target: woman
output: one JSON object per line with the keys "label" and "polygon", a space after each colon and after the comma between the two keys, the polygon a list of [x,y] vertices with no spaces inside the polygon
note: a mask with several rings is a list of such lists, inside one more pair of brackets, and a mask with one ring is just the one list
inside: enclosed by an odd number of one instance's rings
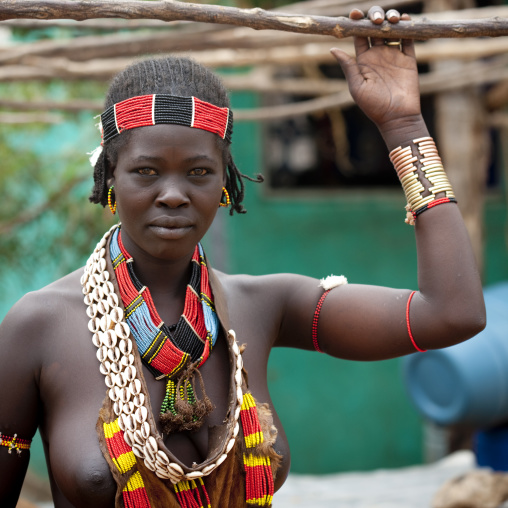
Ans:
{"label": "woman", "polygon": [[[18,301],[1,325],[0,384],[4,388],[0,403],[0,431],[10,452],[0,447],[0,505],[15,506],[28,462],[29,441],[39,425],[45,448],[56,507],[167,506],[270,506],[272,493],[282,485],[289,471],[289,446],[267,390],[266,371],[270,349],[283,346],[323,351],[332,356],[355,360],[387,359],[426,349],[445,347],[470,338],[485,326],[485,313],[480,281],[461,216],[420,112],[417,71],[412,41],[355,38],[356,59],[336,49],[332,52],[344,70],[354,99],[381,130],[408,199],[409,222],[415,223],[418,258],[419,291],[346,284],[344,278],[328,278],[320,284],[312,278],[286,274],[257,277],[223,274],[210,269],[198,244],[212,222],[220,203],[242,213],[243,182],[228,150],[232,123],[226,91],[214,75],[187,59],[165,59],[134,64],[112,82],[102,117],[103,148],[94,155],[95,185],[91,199],[117,212],[122,225],[105,234],[85,267]],[[367,15],[374,24],[385,20],[384,10],[374,6]],[[393,9],[385,15],[393,23],[406,18]],[[350,15],[357,20],[365,15],[356,9]]]}

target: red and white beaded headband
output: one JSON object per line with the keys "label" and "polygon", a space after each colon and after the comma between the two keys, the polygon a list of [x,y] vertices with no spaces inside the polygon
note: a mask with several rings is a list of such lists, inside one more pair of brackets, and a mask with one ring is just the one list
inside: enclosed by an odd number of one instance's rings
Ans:
{"label": "red and white beaded headband", "polygon": [[122,132],[134,128],[159,124],[177,124],[209,131],[218,135],[229,143],[231,140],[233,117],[231,110],[226,107],[219,107],[194,97],[183,97],[165,94],[148,95],[132,97],[111,106],[100,115],[101,120],[99,126],[101,131],[102,141],[101,146],[92,152],[90,162],[94,167],[102,150],[102,145]]}

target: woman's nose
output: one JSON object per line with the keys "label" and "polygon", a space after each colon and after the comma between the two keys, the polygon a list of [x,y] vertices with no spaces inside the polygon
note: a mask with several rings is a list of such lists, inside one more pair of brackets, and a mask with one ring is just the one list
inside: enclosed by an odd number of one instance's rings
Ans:
{"label": "woman's nose", "polygon": [[189,197],[185,187],[182,182],[180,182],[173,178],[162,182],[156,198],[156,205],[171,208],[177,208],[189,205]]}

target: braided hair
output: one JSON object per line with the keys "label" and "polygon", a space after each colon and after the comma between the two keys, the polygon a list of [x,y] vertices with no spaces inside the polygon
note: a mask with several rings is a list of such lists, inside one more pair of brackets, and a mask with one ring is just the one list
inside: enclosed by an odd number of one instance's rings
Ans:
{"label": "braided hair", "polygon": [[[104,111],[114,104],[135,96],[154,94],[166,94],[182,96],[193,96],[220,107],[231,107],[226,88],[218,76],[207,68],[189,58],[168,56],[163,58],[143,60],[128,67],[116,76],[111,83],[106,98]],[[110,174],[110,168],[116,164],[119,151],[129,140],[131,131],[127,131],[104,143],[103,150],[94,166],[94,185],[89,200],[107,206],[107,179]],[[230,149],[230,143],[217,136],[217,142],[222,150],[227,170],[226,179],[226,186],[231,202],[230,214],[247,212],[242,204],[244,197],[244,179],[261,183],[264,179],[260,174],[253,178],[241,173],[234,163]]]}

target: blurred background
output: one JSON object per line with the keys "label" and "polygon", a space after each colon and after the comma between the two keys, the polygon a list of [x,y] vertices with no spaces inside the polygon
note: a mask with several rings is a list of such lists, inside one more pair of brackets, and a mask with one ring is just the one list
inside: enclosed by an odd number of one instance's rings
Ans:
{"label": "blurred background", "polygon": [[[381,137],[351,100],[341,72],[328,51],[335,45],[353,54],[352,42],[329,37],[180,22],[93,20],[83,22],[15,20],[0,22],[0,287],[0,319],[25,292],[37,289],[81,266],[105,230],[114,222],[109,211],[88,203],[93,178],[87,155],[101,142],[95,125],[109,79],[118,71],[140,56],[182,52],[219,71],[231,92],[235,118],[233,150],[237,167],[246,174],[262,173],[266,180],[262,185],[246,183],[246,215],[231,217],[222,209],[204,243],[213,266],[230,273],[262,274],[288,271],[316,277],[344,274],[350,282],[417,289],[414,231],[404,223],[404,197]],[[437,427],[420,416],[406,393],[399,360],[370,363],[345,362],[314,353],[283,349],[272,352],[268,373],[269,387],[292,448],[292,472],[313,474],[401,467],[433,460],[471,444],[469,427]],[[424,115],[439,148],[459,202],[486,286],[508,279],[506,164],[508,145],[508,38],[422,40],[417,47]],[[438,20],[508,16],[508,2],[463,0],[377,1],[378,5]],[[222,4],[331,16],[346,15],[356,5],[367,10],[371,3],[345,0],[312,0],[286,5],[276,0],[248,0]],[[45,464],[39,437],[34,444],[28,481],[36,491],[47,492]]]}

